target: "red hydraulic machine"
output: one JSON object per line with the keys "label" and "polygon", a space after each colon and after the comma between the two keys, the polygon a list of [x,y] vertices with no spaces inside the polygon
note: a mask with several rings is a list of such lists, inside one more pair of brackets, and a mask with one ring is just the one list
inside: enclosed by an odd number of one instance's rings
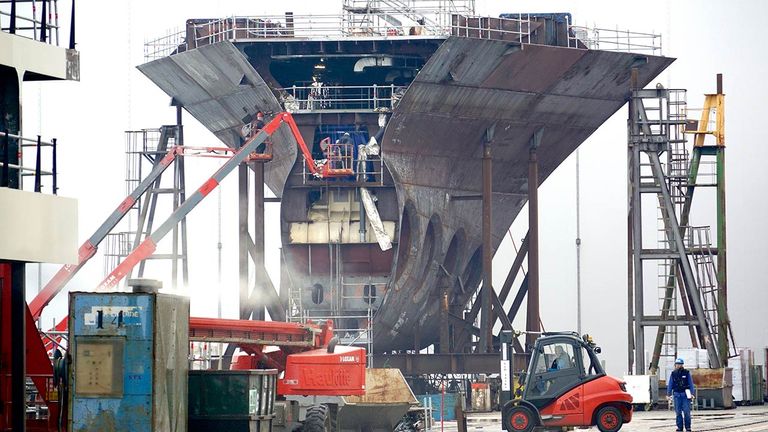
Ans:
{"label": "red hydraulic machine", "polygon": [[[219,169],[175,210],[168,219],[142,241],[97,287],[96,291],[107,291],[114,288],[139,263],[153,254],[159,241],[196,207],[235,167],[245,162],[268,162],[272,157],[270,137],[283,123],[289,127],[304,157],[308,170],[320,178],[346,176],[351,168],[343,164],[343,151],[329,147],[329,155],[339,155],[338,161],[331,157],[326,161],[315,163],[290,113],[280,113],[246,140],[239,149],[212,147],[190,147],[178,145],[171,148],[150,173],[118,206],[115,210],[79,249],[79,260],[77,264],[64,266],[30,303],[26,313],[27,329],[33,329],[44,308],[95,254],[100,243],[127,213],[136,201],[179,156],[208,156],[229,158]],[[289,323],[192,318],[190,323],[191,339],[238,343],[244,352],[252,354],[256,362],[290,371],[289,354],[318,349],[328,345],[333,329]],[[58,399],[65,381],[58,378],[48,355],[58,347],[57,337],[44,339],[36,332],[26,332],[27,360],[27,372],[48,409],[49,420],[40,430],[58,430],[58,423],[64,424]],[[356,378],[349,384],[355,389],[333,390],[320,386],[310,393],[304,388],[295,391],[305,394],[333,395],[338,394],[362,394],[365,380],[365,350],[339,347],[364,352],[356,353],[363,362],[343,366],[353,367]],[[10,266],[2,265],[0,269],[0,304],[4,331],[9,327],[5,322],[10,315],[6,309],[10,307]],[[252,339],[231,336],[239,332],[243,334],[272,334],[272,339]],[[0,388],[0,400],[5,406],[9,400],[10,388]],[[0,337],[4,352],[11,352],[10,339],[3,333]],[[53,334],[67,330],[66,320],[62,320],[53,330]],[[262,349],[269,344],[281,347],[276,353],[264,353]],[[302,343],[290,342],[299,335],[313,335]],[[0,373],[7,377],[12,372],[0,361]],[[291,392],[291,385],[280,385],[281,390],[285,395]],[[0,431],[7,426],[0,415]],[[327,350],[321,349],[315,355],[322,356]],[[333,358],[333,352],[326,353]]]}

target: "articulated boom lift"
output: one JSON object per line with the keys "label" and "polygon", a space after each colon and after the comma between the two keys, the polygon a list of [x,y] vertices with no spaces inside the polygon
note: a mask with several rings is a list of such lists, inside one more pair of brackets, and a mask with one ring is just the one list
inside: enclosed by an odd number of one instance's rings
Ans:
{"label": "articulated boom lift", "polygon": [[[309,171],[319,178],[346,176],[351,175],[351,165],[338,168],[343,156],[340,150],[344,144],[335,144],[327,153],[338,156],[316,164],[291,115],[285,112],[277,115],[253,135],[248,137],[239,149],[212,147],[173,146],[154,168],[79,249],[78,264],[63,266],[32,301],[27,309],[27,372],[49,410],[49,418],[45,425],[37,422],[35,430],[56,431],[66,424],[61,394],[66,383],[55,373],[48,354],[54,351],[59,342],[49,337],[45,340],[35,330],[35,322],[49,303],[96,253],[98,246],[127,213],[134,204],[179,156],[204,156],[229,158],[221,167],[174,211],[168,219],[149,235],[97,286],[96,291],[108,291],[116,287],[135,266],[152,255],[160,241],[242,162],[267,162],[272,159],[270,136],[284,124],[288,126],[302,153]],[[365,349],[334,346],[332,321],[320,325],[276,322],[232,320],[203,318],[190,318],[190,340],[231,343],[237,345],[246,355],[237,359],[236,368],[270,367],[283,371],[285,376],[278,384],[278,395],[329,396],[363,395],[365,391]],[[313,370],[319,374],[341,374],[348,377],[344,386],[329,385],[323,380],[308,382],[298,377],[308,370]],[[0,267],[0,303],[3,320],[10,315],[5,308],[9,307],[10,288],[4,285]],[[10,391],[5,381],[0,381],[0,400],[4,405]],[[55,327],[53,333],[67,331],[67,320],[63,319]],[[6,376],[11,373],[9,366],[0,360],[0,376]],[[3,352],[10,352],[9,338],[2,334]],[[0,430],[4,430],[8,421],[0,414]],[[3,322],[2,331],[7,331],[10,327]],[[265,347],[276,347],[278,350],[266,351]],[[2,406],[0,412],[11,412]]]}

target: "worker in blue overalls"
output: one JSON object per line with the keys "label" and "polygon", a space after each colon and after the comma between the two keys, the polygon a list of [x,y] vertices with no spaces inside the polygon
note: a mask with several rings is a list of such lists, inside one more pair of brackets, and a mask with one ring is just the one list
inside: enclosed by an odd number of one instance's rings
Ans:
{"label": "worker in blue overalls", "polygon": [[667,383],[667,392],[668,396],[673,398],[675,407],[677,431],[682,432],[684,426],[686,431],[691,432],[691,400],[694,396],[695,388],[692,377],[690,372],[684,368],[684,360],[678,357],[675,362],[675,368],[671,373]]}

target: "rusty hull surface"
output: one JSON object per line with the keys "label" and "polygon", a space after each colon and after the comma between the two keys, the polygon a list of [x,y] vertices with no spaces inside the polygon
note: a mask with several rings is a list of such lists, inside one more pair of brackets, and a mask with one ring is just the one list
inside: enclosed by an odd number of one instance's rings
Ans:
{"label": "rusty hull surface", "polygon": [[[395,181],[401,226],[405,215],[410,221],[410,242],[406,242],[402,229],[388,288],[374,322],[375,348],[377,352],[412,348],[417,332],[423,347],[438,340],[438,285],[449,283],[456,304],[465,304],[480,283],[481,261],[478,256],[481,236],[480,200],[450,201],[450,195],[480,194],[482,142],[486,129],[494,125],[493,154],[493,250],[497,248],[510,225],[526,201],[528,142],[535,129],[545,127],[539,154],[541,182],[545,180],[579,145],[624,104],[628,95],[631,68],[639,68],[640,84],[644,86],[665,69],[674,59],[633,54],[455,37],[447,38],[419,73],[392,114],[382,141],[382,157]],[[253,115],[257,109],[276,112],[283,109],[274,94],[240,51],[229,42],[221,42],[151,62],[138,68],[169,95],[179,100],[194,117],[230,146],[238,145],[237,133],[246,115]],[[266,183],[280,197],[290,171],[298,162],[295,141],[287,134],[275,137],[274,160],[266,166]],[[441,274],[440,264],[452,274],[449,278]]]}
{"label": "rusty hull surface", "polygon": [[[671,58],[640,56],[633,54],[533,45],[518,45],[507,42],[450,37],[431,58],[408,89],[388,124],[382,145],[384,160],[395,179],[400,206],[411,208],[411,245],[404,261],[394,265],[405,267],[402,273],[391,285],[374,324],[377,349],[409,348],[413,347],[413,334],[417,327],[424,345],[435,341],[438,333],[438,303],[435,299],[443,256],[457,231],[464,239],[455,273],[459,277],[471,279],[478,271],[466,267],[482,265],[468,262],[481,245],[481,201],[450,201],[449,195],[476,194],[481,193],[481,164],[483,137],[486,129],[495,125],[492,143],[493,161],[493,250],[497,248],[515,217],[527,200],[527,164],[530,138],[537,127],[544,127],[543,139],[538,152],[540,181],[544,181],[567,156],[625,103],[628,94],[630,73],[633,66],[638,67],[642,86],[646,85],[672,62]],[[432,261],[426,263],[421,255],[430,222],[435,245]],[[466,291],[462,293],[458,284],[448,280],[463,303],[477,287],[479,280],[463,280]]]}

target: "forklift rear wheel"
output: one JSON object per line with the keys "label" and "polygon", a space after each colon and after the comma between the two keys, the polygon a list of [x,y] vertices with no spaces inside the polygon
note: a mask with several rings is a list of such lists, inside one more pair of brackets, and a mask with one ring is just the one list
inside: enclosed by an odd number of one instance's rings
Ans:
{"label": "forklift rear wheel", "polygon": [[600,409],[597,414],[597,420],[596,420],[598,429],[602,432],[616,432],[621,429],[623,422],[623,418],[620,410],[613,406],[607,406]]}
{"label": "forklift rear wheel", "polygon": [[510,432],[529,432],[533,430],[536,424],[533,414],[530,409],[518,405],[506,411],[506,416],[504,420],[506,424],[506,429]]}
{"label": "forklift rear wheel", "polygon": [[328,432],[332,431],[331,414],[327,405],[313,405],[307,409],[306,419],[305,420],[302,428],[303,432]]}

